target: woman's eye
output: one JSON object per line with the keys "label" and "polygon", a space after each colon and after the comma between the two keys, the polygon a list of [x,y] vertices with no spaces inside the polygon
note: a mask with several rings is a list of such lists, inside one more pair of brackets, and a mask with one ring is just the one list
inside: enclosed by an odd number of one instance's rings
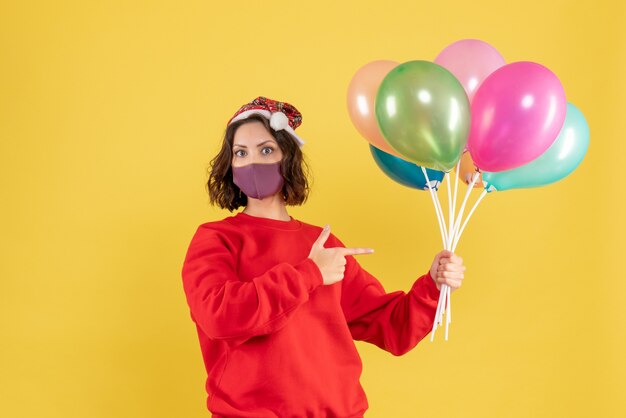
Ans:
{"label": "woman's eye", "polygon": [[245,151],[240,149],[240,150],[235,151],[235,156],[240,157],[246,156],[245,155]]}
{"label": "woman's eye", "polygon": [[273,152],[273,148],[269,147],[266,147],[262,149],[262,153],[265,155],[271,154]]}

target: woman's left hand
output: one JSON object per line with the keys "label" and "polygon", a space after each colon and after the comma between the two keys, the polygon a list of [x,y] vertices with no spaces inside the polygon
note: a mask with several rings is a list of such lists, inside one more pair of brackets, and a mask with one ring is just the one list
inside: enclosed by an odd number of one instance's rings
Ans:
{"label": "woman's left hand", "polygon": [[438,289],[444,284],[449,286],[453,292],[461,286],[466,268],[463,264],[462,258],[446,249],[437,254],[434,259],[430,269],[430,275],[435,282]]}

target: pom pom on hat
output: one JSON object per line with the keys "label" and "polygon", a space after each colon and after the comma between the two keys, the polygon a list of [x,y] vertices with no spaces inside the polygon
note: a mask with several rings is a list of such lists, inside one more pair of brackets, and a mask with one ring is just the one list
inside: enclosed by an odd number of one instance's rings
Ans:
{"label": "pom pom on hat", "polygon": [[282,130],[286,128],[289,124],[289,122],[288,118],[284,113],[279,111],[280,112],[275,112],[271,114],[270,121],[270,126],[275,130]]}
{"label": "pom pom on hat", "polygon": [[287,131],[297,142],[300,147],[305,143],[294,131],[302,122],[302,116],[296,108],[288,103],[284,102],[280,102],[260,96],[255,99],[251,102],[242,106],[231,118],[228,123],[229,125],[235,122],[246,118],[253,114],[259,114],[269,120],[271,128],[276,131],[281,130]]}

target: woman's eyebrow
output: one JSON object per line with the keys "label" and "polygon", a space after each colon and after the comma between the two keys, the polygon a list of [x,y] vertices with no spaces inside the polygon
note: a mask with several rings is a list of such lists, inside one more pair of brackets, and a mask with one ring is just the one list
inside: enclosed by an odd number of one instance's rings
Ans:
{"label": "woman's eyebrow", "polygon": [[265,144],[269,143],[273,143],[273,141],[271,140],[267,140],[261,143],[257,144],[257,147],[260,147],[264,145]]}
{"label": "woman's eyebrow", "polygon": [[[260,147],[269,142],[269,143],[273,143],[273,141],[271,140],[267,140],[259,144],[257,144],[257,147]],[[236,147],[247,148],[247,146],[239,144],[235,144],[232,146]]]}

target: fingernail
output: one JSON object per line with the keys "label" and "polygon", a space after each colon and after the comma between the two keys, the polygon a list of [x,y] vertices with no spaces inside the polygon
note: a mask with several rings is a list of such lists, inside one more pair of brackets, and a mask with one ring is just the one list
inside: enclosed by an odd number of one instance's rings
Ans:
{"label": "fingernail", "polygon": [[324,227],[324,229],[325,231],[330,229],[330,227],[327,223]]}

